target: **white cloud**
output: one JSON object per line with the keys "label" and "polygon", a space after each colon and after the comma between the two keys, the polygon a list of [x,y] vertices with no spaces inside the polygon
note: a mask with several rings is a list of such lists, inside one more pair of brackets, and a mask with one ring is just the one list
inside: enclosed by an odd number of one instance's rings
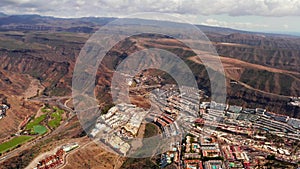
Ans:
{"label": "white cloud", "polygon": [[[298,31],[300,25],[297,21],[300,15],[300,0],[54,0],[50,1],[42,0],[0,0],[0,11],[9,14],[36,14],[60,17],[84,17],[88,16],[111,17],[126,17],[136,13],[151,12],[157,12],[158,14],[153,17],[161,18],[161,13],[170,14],[191,23],[203,24],[241,29],[258,30],[277,30],[281,31],[282,29],[289,30]],[[285,24],[289,26],[284,26]]]}
{"label": "white cloud", "polygon": [[207,19],[206,21],[201,23],[203,25],[215,26],[222,27],[232,28],[239,29],[250,29],[265,28],[269,27],[268,25],[264,24],[259,24],[247,22],[231,22],[221,21],[214,19]]}
{"label": "white cloud", "polygon": [[[54,0],[50,1],[40,0],[1,0],[0,4],[0,8],[3,12],[30,13],[33,7],[42,14],[49,14],[58,16],[61,15],[69,15],[66,17],[70,17],[79,15],[92,16],[105,14],[118,16],[121,15],[127,15],[131,13],[142,12],[154,12],[173,13],[187,15],[210,15],[227,14],[233,16],[255,15],[262,16],[300,16],[300,0],[112,0]],[[77,8],[77,10],[73,9]]]}

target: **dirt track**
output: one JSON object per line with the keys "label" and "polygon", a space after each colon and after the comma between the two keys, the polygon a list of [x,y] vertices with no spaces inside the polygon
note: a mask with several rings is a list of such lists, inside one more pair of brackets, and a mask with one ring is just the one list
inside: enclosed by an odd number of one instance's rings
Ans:
{"label": "dirt track", "polygon": [[[264,70],[275,73],[286,73],[294,75],[300,75],[300,72],[297,72],[285,70],[274,68],[256,64],[250,63],[236,59],[222,56],[219,57],[222,63],[222,65],[225,71],[231,69],[242,69],[246,67],[248,68],[252,68],[257,69]],[[208,55],[201,55],[201,58],[208,60],[211,58],[211,60],[214,60],[218,58],[216,56]],[[193,56],[188,59],[190,60],[200,64],[204,64],[203,63],[197,56]]]}
{"label": "dirt track", "polygon": [[[274,96],[288,98],[292,96],[278,95],[280,94],[271,93],[254,88],[240,81],[239,80],[242,73],[245,68],[252,68],[261,70],[265,70],[270,72],[277,73],[288,74],[294,77],[300,75],[300,73],[291,71],[278,69],[264,66],[250,63],[246,62],[236,59],[224,57],[219,57],[222,63],[222,64],[224,70],[225,76],[231,79],[235,80],[241,85],[242,85],[247,88],[255,91],[269,95],[273,95]],[[189,60],[194,61],[194,62],[199,64],[203,64],[203,62],[196,56],[194,56],[189,58]],[[207,60],[209,60],[211,56],[211,60],[214,60],[219,59],[216,56],[204,55],[200,57],[202,57]],[[219,65],[215,65],[218,66],[219,68]]]}

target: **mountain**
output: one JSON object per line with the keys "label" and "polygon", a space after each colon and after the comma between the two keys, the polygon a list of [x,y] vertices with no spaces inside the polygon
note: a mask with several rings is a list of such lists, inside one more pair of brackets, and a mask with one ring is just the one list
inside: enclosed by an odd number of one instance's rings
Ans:
{"label": "mountain", "polygon": [[[71,32],[78,32],[91,33],[96,31],[99,27],[108,23],[118,18],[110,17],[93,17],[71,18],[57,18],[49,16],[43,16],[35,14],[27,15],[7,15],[0,12],[0,17],[4,17],[0,21],[0,29],[9,30],[29,30],[50,31],[48,30]],[[236,33],[264,35],[265,36],[292,37],[295,33],[290,34],[288,33],[273,33],[255,32],[240,30],[229,28],[218,27],[202,25],[195,25],[202,31],[206,33],[215,34],[225,34],[227,35]],[[131,24],[140,23],[147,23],[167,25],[172,25],[176,24],[177,27],[184,27],[186,23],[178,23],[167,21],[151,20],[132,18],[127,18],[127,23],[130,19]]]}
{"label": "mountain", "polygon": [[[290,96],[300,96],[300,89],[299,91],[300,80],[299,69],[300,61],[299,57],[300,53],[300,38],[291,36],[241,31],[232,29],[206,26],[197,26],[204,31],[215,47],[220,56],[225,68],[226,77],[228,81],[232,80],[240,82],[237,86],[228,84],[228,102],[244,106],[257,107],[265,107],[272,111],[296,117],[300,117],[299,109],[287,105]],[[69,95],[71,91],[72,73],[77,56],[88,38],[100,27],[117,18],[96,18],[92,17],[80,18],[62,18],[46,17],[38,15],[11,15],[0,19],[0,56],[2,61],[0,64],[0,69],[21,74],[27,74],[34,78],[38,79],[45,88],[43,94],[51,96],[54,95]],[[198,84],[209,93],[210,91],[210,84],[207,78],[207,73],[202,63],[193,58],[194,53],[170,37],[162,37],[158,36],[153,39],[152,35],[143,35],[139,41],[136,37],[128,39],[118,45],[118,49],[112,49],[111,55],[106,60],[107,66],[99,71],[97,82],[100,86],[97,86],[97,97],[103,101],[109,101],[109,95],[107,91],[109,89],[113,68],[122,61],[124,54],[128,55],[135,52],[135,51],[152,47],[168,50],[181,57],[191,66],[193,71],[197,73]],[[184,29],[185,24],[163,21],[156,21],[137,19],[128,19],[130,24],[142,23],[154,26],[157,25],[163,25],[171,29],[175,27]]]}
{"label": "mountain", "polygon": [[5,17],[8,16],[4,13],[0,12],[0,17]]}
{"label": "mountain", "polygon": [[90,17],[80,18],[57,18],[45,16],[35,15],[9,15],[11,16],[6,16],[0,19],[0,29],[7,30],[26,30],[43,31],[47,31],[51,30],[53,31],[76,32],[81,32],[88,33],[95,32],[96,29],[100,26],[105,24],[115,19],[116,18],[94,18]]}
{"label": "mountain", "polygon": [[[94,17],[78,18],[58,18],[35,15],[4,15],[0,20],[0,88],[0,99],[5,100],[12,106],[4,120],[0,120],[0,142],[8,141],[19,129],[19,125],[27,117],[33,117],[41,112],[41,107],[51,103],[62,105],[70,103],[73,72],[76,61],[82,48],[95,31],[107,23],[117,18],[98,18]],[[288,104],[291,96],[300,96],[300,57],[300,38],[296,36],[242,31],[233,29],[198,25],[212,43],[219,55],[225,71],[227,90],[227,103],[252,108],[260,107],[276,113],[288,115],[292,117],[300,117],[300,108]],[[96,87],[94,92],[101,106],[110,105],[111,101],[110,88],[114,70],[128,56],[138,51],[150,48],[158,48],[173,53],[186,63],[194,74],[199,87],[210,97],[211,91],[211,85],[206,68],[201,60],[195,57],[195,53],[182,42],[169,36],[152,34],[148,33],[130,37],[117,43],[107,54],[98,70],[95,83]],[[63,115],[69,118],[56,130],[34,144],[30,147],[22,146],[15,155],[5,159],[1,157],[1,168],[25,168],[37,155],[63,144],[65,140],[70,141],[75,140],[79,143],[90,141],[87,137],[83,137],[85,134],[76,116],[69,114]],[[110,153],[106,152],[95,144],[85,144],[82,148],[69,157],[69,163],[66,168],[86,168],[90,165],[98,167],[111,168],[115,167],[116,163],[110,163],[115,160],[122,165],[125,159]],[[155,27],[162,25],[175,32],[184,28],[185,24],[163,21],[156,21],[137,19],[129,19],[131,24],[142,24]],[[172,78],[162,71],[149,70],[142,73],[160,75],[162,83],[175,82]],[[137,103],[145,103],[139,98],[133,101]],[[161,64],[160,60],[153,60],[154,64]],[[146,159],[137,164],[148,163]],[[208,68],[216,72],[213,66]],[[206,53],[206,58],[213,57]],[[108,44],[111,39],[106,39]],[[39,103],[37,99],[43,99]],[[177,35],[181,35],[179,31]]]}

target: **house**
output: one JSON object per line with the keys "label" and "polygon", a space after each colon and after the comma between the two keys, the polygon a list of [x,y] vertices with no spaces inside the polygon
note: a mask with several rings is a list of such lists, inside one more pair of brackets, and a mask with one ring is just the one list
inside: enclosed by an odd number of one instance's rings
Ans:
{"label": "house", "polygon": [[234,113],[240,113],[242,111],[242,107],[240,106],[230,105],[228,111]]}

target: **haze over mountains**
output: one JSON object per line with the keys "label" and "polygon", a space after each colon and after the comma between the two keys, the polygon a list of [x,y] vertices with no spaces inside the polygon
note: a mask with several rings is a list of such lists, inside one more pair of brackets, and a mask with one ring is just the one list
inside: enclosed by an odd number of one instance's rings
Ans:
{"label": "haze over mountains", "polygon": [[[290,96],[300,96],[300,76],[299,69],[300,61],[299,57],[300,53],[300,38],[287,35],[249,32],[225,28],[205,26],[196,26],[201,29],[212,42],[221,57],[228,82],[228,102],[239,105],[251,107],[265,107],[272,111],[296,117],[300,117],[299,108],[287,105]],[[69,95],[71,91],[72,74],[76,58],[88,38],[102,26],[117,18],[95,18],[91,17],[66,19],[62,18],[47,17],[36,15],[15,15],[9,16],[1,13],[0,24],[0,54],[2,62],[0,64],[0,71],[18,74],[27,74],[39,80],[45,88],[42,94],[49,95]],[[108,65],[107,69],[99,70],[98,87],[97,86],[98,97],[110,98],[107,94],[110,84],[112,68],[123,59],[121,56],[127,55],[137,50],[153,47],[168,50],[183,58],[193,70],[198,81],[199,86],[204,89],[209,93],[210,89],[210,85],[205,68],[201,62],[194,59],[194,53],[188,49],[183,49],[180,43],[175,39],[168,37],[162,37],[150,38],[146,36],[140,36],[141,40],[135,37],[131,38],[121,43],[118,50],[113,51],[109,59],[105,59]],[[170,25],[175,23],[164,21],[152,21],[137,19],[130,19],[133,24],[141,22],[145,23]],[[2,76],[5,76],[3,84],[13,81],[13,77],[3,73]],[[234,81],[238,82],[236,85],[229,82]]]}
{"label": "haze over mountains", "polygon": [[[75,32],[93,32],[96,28],[100,26],[108,23],[119,18],[111,17],[93,17],[71,18],[57,18],[50,16],[43,16],[35,14],[19,15],[9,15],[0,12],[0,17],[2,17],[0,21],[0,25],[2,29],[8,29],[40,30],[66,31]],[[213,32],[221,34],[242,33],[255,34],[259,34],[269,36],[275,35],[278,36],[288,36],[288,33],[281,34],[277,33],[273,33],[255,32],[239,30],[234,29],[230,28],[218,27],[202,25],[196,25],[202,32]],[[158,21],[158,20],[154,23],[161,24],[167,24],[173,22],[165,21]],[[143,19],[130,18],[133,22],[133,23],[137,21],[137,19],[140,23]],[[185,25],[182,23],[178,23],[178,25]],[[291,33],[292,36],[298,33]],[[95,29],[89,29],[94,27]],[[143,20],[146,21],[148,20]]]}

